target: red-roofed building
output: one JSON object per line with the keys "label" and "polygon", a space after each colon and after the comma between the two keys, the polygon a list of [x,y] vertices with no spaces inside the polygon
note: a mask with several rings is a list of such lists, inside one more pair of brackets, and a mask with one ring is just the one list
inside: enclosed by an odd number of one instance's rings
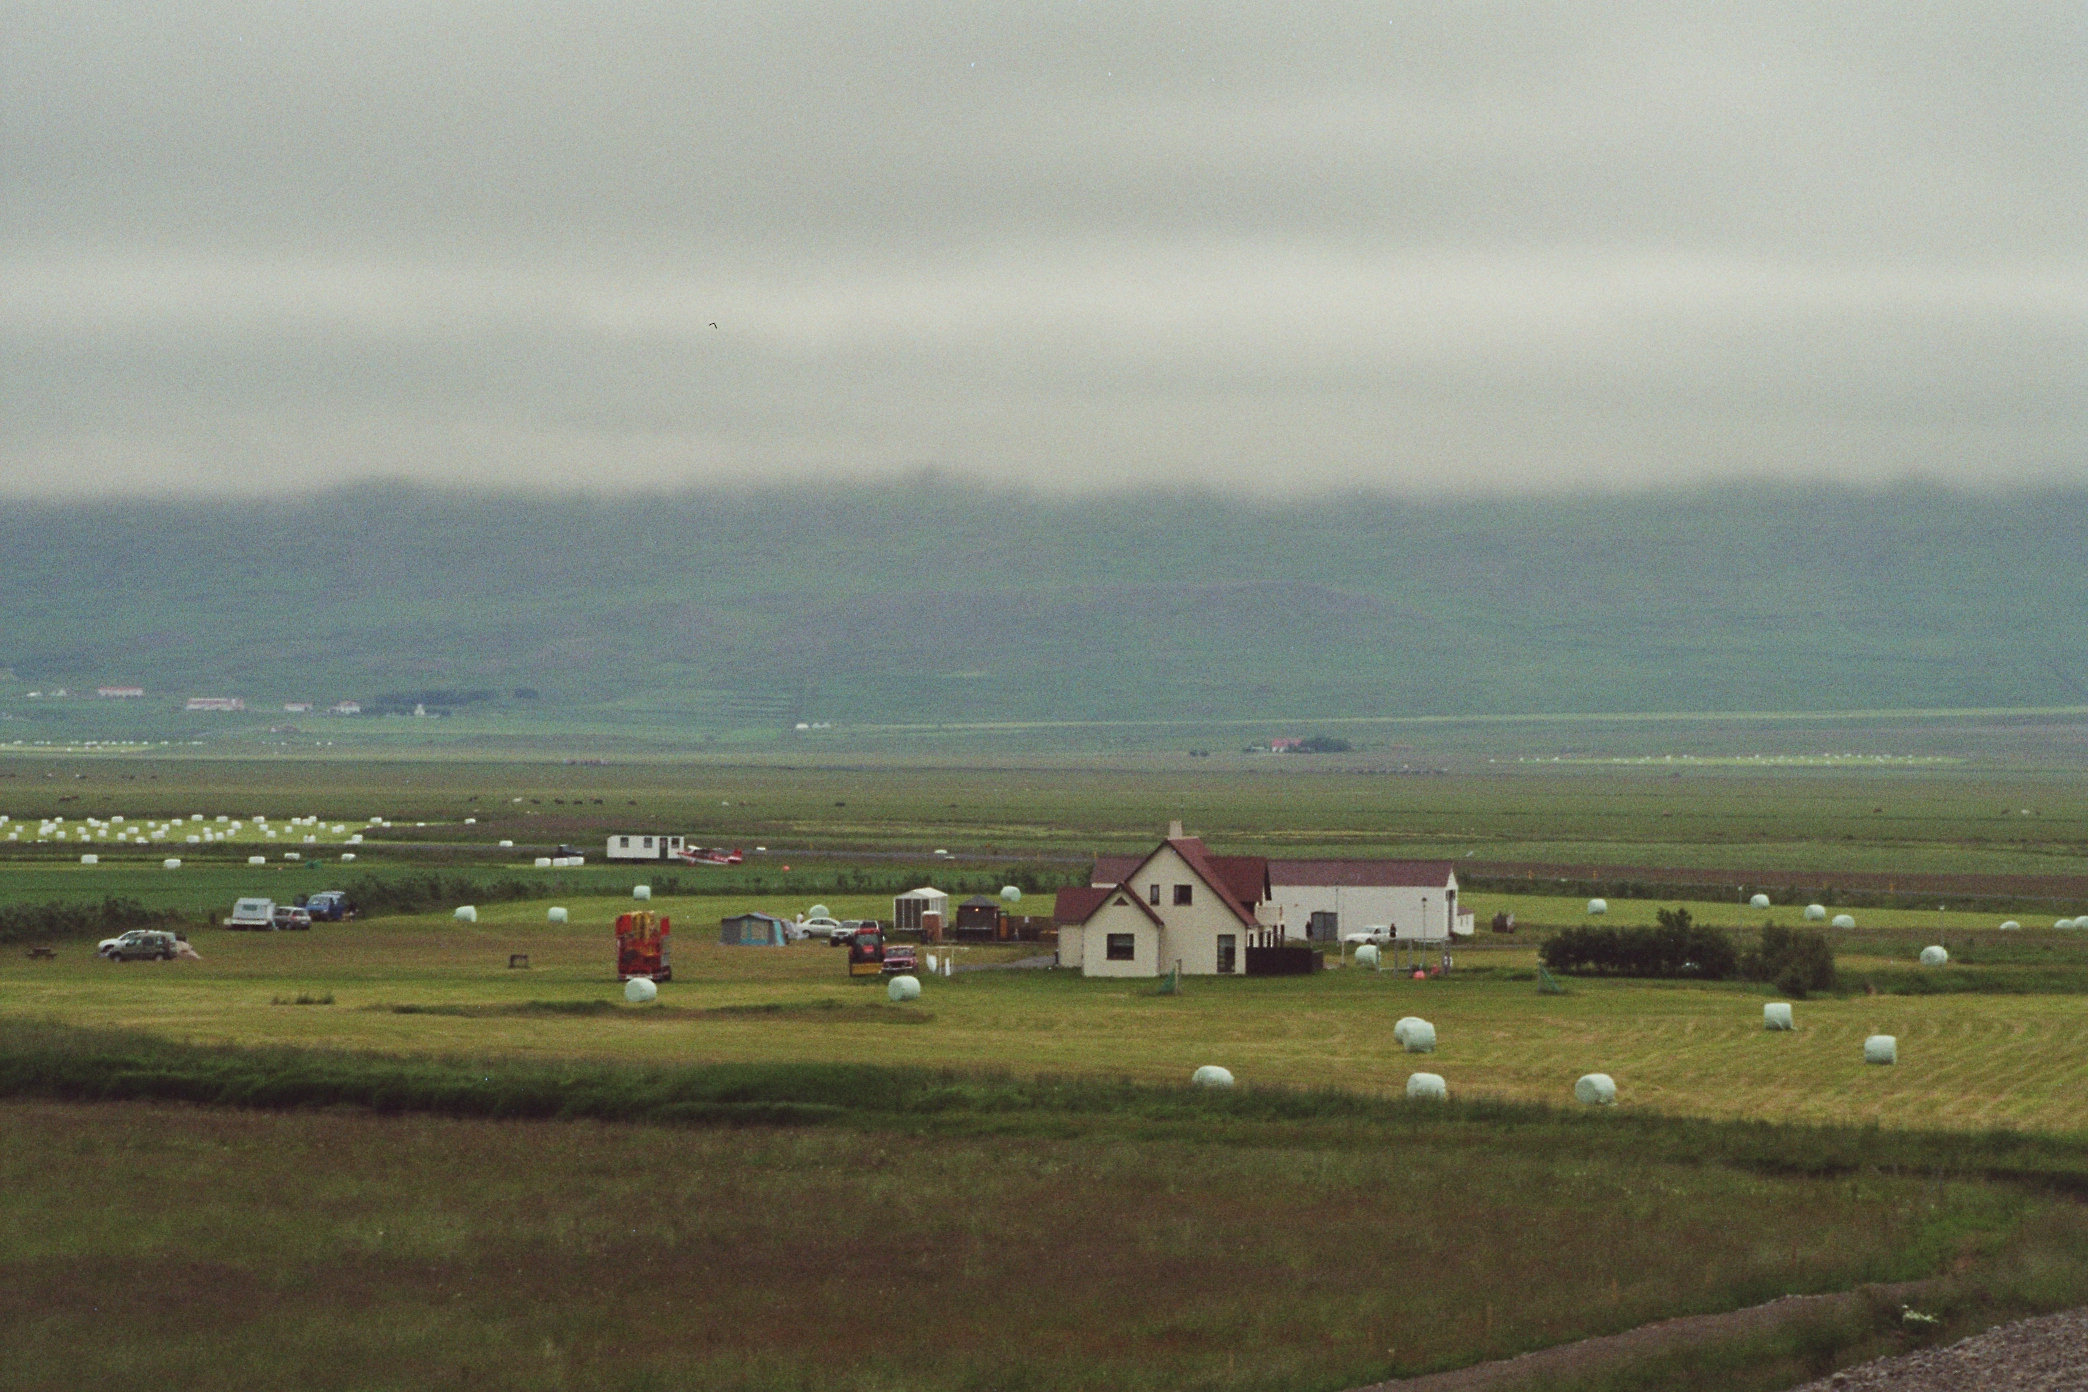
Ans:
{"label": "red-roofed building", "polygon": [[1059,925],[1059,963],[1090,976],[1156,976],[1178,968],[1185,975],[1244,974],[1246,949],[1257,934],[1268,937],[1271,929],[1256,917],[1256,906],[1267,898],[1266,862],[1260,857],[1214,857],[1175,823],[1167,839],[1144,857],[1117,860],[1117,882],[1061,892],[1055,919]]}
{"label": "red-roofed building", "polygon": [[[1336,941],[1345,936],[1366,933],[1429,942],[1473,932],[1472,915],[1459,907],[1455,869],[1450,861],[1360,860],[1289,860],[1242,856],[1215,856],[1203,851],[1201,841],[1190,841],[1202,866],[1250,914],[1267,923],[1280,923],[1287,938],[1312,941]],[[1091,893],[1128,882],[1151,897],[1157,875],[1145,869],[1152,857],[1098,856],[1091,878]]]}

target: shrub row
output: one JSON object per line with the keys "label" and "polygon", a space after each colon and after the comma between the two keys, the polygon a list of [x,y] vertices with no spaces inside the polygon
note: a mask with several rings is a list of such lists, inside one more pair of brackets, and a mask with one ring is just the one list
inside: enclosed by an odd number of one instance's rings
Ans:
{"label": "shrub row", "polygon": [[39,905],[20,904],[0,906],[0,945],[39,943],[88,937],[99,938],[138,928],[166,928],[186,921],[178,911],[149,909],[135,899],[108,897],[99,904],[72,902],[52,902]]}
{"label": "shrub row", "polygon": [[1801,998],[1814,991],[1831,991],[1837,982],[1832,947],[1823,933],[1765,924],[1756,943],[1742,953],[1724,931],[1695,924],[1686,908],[1660,909],[1658,926],[1649,928],[1586,926],[1564,930],[1543,943],[1541,959],[1550,970],[1579,975],[1609,975],[1640,978],[1720,980],[1741,979],[1773,983],[1782,992]]}

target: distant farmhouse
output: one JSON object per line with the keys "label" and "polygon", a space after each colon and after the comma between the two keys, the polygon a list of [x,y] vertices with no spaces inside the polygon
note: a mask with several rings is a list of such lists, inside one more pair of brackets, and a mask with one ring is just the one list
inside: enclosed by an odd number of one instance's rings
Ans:
{"label": "distant farmhouse", "polygon": [[330,713],[337,715],[357,715],[361,713],[361,707],[359,702],[351,700],[344,700],[330,707]]}
{"label": "distant farmhouse", "polygon": [[1449,861],[1331,860],[1278,860],[1252,856],[1214,856],[1174,822],[1166,840],[1143,857],[1098,857],[1089,886],[1059,891],[1054,917],[1059,933],[1059,963],[1090,976],[1155,976],[1179,967],[1183,975],[1232,974],[1243,971],[1249,945],[1340,940],[1344,934],[1372,931],[1400,939],[1438,942],[1474,932],[1473,914],[1459,909],[1455,870]]}
{"label": "distant farmhouse", "polygon": [[103,699],[138,699],[144,696],[144,689],[140,687],[103,686],[96,689],[97,697]]}
{"label": "distant farmhouse", "polygon": [[191,712],[237,712],[246,710],[246,704],[243,698],[233,697],[191,697],[187,699],[185,709]]}

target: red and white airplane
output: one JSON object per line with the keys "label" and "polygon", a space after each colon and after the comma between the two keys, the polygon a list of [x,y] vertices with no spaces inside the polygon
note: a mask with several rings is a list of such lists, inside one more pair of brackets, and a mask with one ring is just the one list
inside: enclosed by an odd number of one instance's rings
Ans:
{"label": "red and white airplane", "polygon": [[721,848],[704,848],[692,846],[685,846],[669,853],[668,858],[690,866],[719,866],[743,864],[744,856],[738,848],[728,852]]}

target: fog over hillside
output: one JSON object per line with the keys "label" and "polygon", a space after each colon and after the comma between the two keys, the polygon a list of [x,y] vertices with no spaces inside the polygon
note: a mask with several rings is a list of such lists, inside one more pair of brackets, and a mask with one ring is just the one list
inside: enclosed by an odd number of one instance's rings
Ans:
{"label": "fog over hillside", "polygon": [[873,724],[960,720],[1161,720],[1608,711],[1820,710],[2059,705],[2088,702],[2088,492],[1982,497],[1935,491],[1726,490],[1586,500],[1407,502],[1367,496],[1269,508],[1206,495],[1131,493],[1064,502],[927,481],[798,497],[774,493],[681,494],[634,501],[442,494],[372,487],[259,506],[145,503],[15,507],[0,523],[0,661],[28,685],[140,684],[158,696],[217,690],[261,699],[362,697],[428,688],[537,691],[542,712],[644,711],[697,732],[811,719]]}

